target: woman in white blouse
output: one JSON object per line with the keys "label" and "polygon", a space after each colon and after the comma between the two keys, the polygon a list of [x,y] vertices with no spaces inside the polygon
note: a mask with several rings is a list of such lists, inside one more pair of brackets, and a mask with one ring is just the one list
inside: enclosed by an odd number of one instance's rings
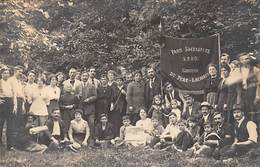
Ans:
{"label": "woman in white blouse", "polygon": [[75,143],[79,144],[83,146],[87,146],[87,143],[90,133],[89,127],[87,121],[85,121],[82,117],[83,111],[80,109],[76,109],[74,115],[75,113],[75,119],[72,120],[70,126],[68,133],[70,140],[73,144]]}
{"label": "woman in white blouse", "polygon": [[34,91],[31,92],[28,99],[31,104],[30,109],[29,111],[35,115],[38,119],[38,123],[40,127],[41,126],[44,125],[48,117],[48,113],[47,106],[48,96],[45,85],[45,81],[43,78],[39,78],[37,82],[37,86]]}
{"label": "woman in white blouse", "polygon": [[59,100],[61,92],[59,87],[57,85],[57,77],[54,75],[50,75],[49,77],[50,83],[51,84],[46,87],[46,92],[48,96],[48,101],[47,103],[49,115],[51,113],[53,109],[55,109],[59,108]]}

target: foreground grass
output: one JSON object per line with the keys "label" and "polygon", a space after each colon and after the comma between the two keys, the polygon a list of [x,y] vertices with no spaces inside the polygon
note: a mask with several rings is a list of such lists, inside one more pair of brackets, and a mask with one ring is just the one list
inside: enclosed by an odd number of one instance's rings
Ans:
{"label": "foreground grass", "polygon": [[57,152],[41,154],[35,154],[24,152],[12,152],[0,151],[0,166],[13,167],[70,167],[122,167],[126,166],[133,167],[201,167],[220,167],[224,166],[233,167],[260,167],[260,156],[250,156],[242,158],[237,158],[227,163],[221,161],[217,161],[213,159],[199,158],[198,159],[190,158],[181,153],[174,153],[167,151],[163,151],[145,150],[142,148],[122,148],[118,149],[114,148],[107,149],[87,149],[83,150],[78,153],[68,152]]}

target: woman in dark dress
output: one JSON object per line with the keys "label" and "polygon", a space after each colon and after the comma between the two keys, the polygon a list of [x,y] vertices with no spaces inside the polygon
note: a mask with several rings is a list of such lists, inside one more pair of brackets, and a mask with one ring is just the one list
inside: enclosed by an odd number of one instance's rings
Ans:
{"label": "woman in dark dress", "polygon": [[139,113],[141,109],[142,109],[146,110],[145,99],[145,92],[144,85],[142,81],[142,75],[141,71],[136,71],[134,75],[134,81],[128,84],[127,89],[127,93],[126,97],[127,103],[127,114],[129,114],[130,118],[132,124],[136,124],[136,123],[139,119]]}
{"label": "woman in dark dress", "polygon": [[126,87],[123,82],[123,77],[117,77],[116,80],[116,85],[111,89],[113,89],[113,93],[112,100],[111,110],[109,113],[109,120],[113,125],[116,138],[117,137],[119,136],[120,132],[120,128],[122,124],[122,118],[124,114],[125,116],[126,110],[126,104],[127,106],[126,99]]}
{"label": "woman in dark dress", "polygon": [[217,97],[218,87],[221,80],[218,74],[217,68],[216,65],[212,64],[211,63],[208,67],[208,72],[210,76],[209,77],[206,81],[205,87],[204,92],[205,90],[205,95],[204,100],[210,103],[211,106],[214,107],[217,105]]}

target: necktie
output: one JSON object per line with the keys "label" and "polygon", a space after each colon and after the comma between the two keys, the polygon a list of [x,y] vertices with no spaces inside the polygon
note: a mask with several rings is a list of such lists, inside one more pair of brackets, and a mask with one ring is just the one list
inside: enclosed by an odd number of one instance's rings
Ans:
{"label": "necktie", "polygon": [[94,78],[92,78],[92,84],[95,85],[94,80]]}

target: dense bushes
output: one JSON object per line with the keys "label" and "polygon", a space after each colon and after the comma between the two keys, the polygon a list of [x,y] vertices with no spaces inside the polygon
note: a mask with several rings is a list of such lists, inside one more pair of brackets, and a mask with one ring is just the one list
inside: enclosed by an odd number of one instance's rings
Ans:
{"label": "dense bushes", "polygon": [[230,53],[233,57],[238,53],[242,51],[254,51],[259,45],[259,31],[258,27],[259,15],[259,7],[257,1],[231,0],[227,1],[223,0],[178,0],[175,4],[169,0],[147,0],[143,1],[137,0],[53,0],[31,1],[27,0],[21,1],[18,0],[14,1],[8,1],[1,3],[1,20],[0,24],[1,34],[0,52],[1,51],[0,59],[3,63],[12,64],[22,64],[29,68],[37,68],[52,71],[64,70],[71,66],[88,67],[91,65],[97,66],[101,72],[116,65],[122,65],[128,68],[139,68],[152,62],[159,61],[161,37],[165,35],[187,38],[207,36],[216,33],[221,33],[221,43],[222,51]]}

